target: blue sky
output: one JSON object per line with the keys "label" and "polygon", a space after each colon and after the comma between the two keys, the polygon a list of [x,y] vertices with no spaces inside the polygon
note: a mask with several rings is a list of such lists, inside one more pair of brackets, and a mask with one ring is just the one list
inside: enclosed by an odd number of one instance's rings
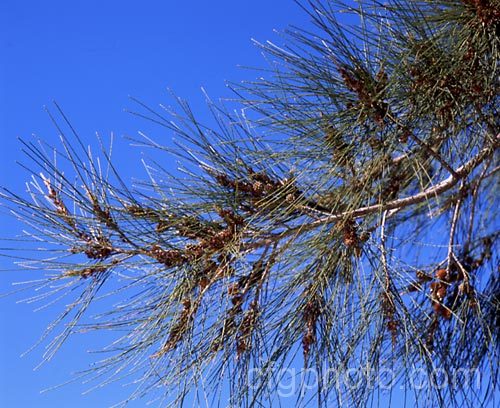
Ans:
{"label": "blue sky", "polygon": [[[237,65],[266,66],[258,50],[250,41],[252,37],[262,41],[277,38],[272,30],[285,28],[289,23],[304,25],[309,19],[292,0],[214,1],[143,1],[35,1],[3,0],[0,4],[0,133],[2,144],[0,151],[0,185],[22,193],[29,174],[16,165],[16,161],[25,162],[18,137],[29,139],[33,134],[55,144],[58,135],[42,107],[57,100],[87,143],[95,143],[95,131],[106,137],[113,131],[118,138],[118,153],[115,158],[126,177],[140,174],[141,151],[128,147],[122,136],[134,136],[140,129],[150,132],[166,141],[173,136],[123,111],[134,106],[127,97],[131,95],[152,106],[172,102],[166,88],[191,101],[203,120],[203,99],[199,87],[204,86],[212,97],[229,96],[223,81],[253,78],[257,73],[239,69]],[[84,352],[102,339],[89,336],[72,338],[51,363],[34,372],[44,349],[38,348],[21,359],[21,354],[34,344],[56,312],[56,308],[33,312],[38,305],[15,304],[27,294],[0,298],[0,406],[5,407],[104,407],[125,397],[132,388],[114,386],[81,395],[89,387],[76,383],[40,395],[40,391],[66,381],[74,370],[84,369],[92,359]],[[20,271],[10,272],[1,271],[0,276],[0,294],[12,290],[12,282],[41,277],[37,272]],[[20,225],[1,212],[1,237],[12,237],[20,232]],[[0,270],[12,269],[12,260],[0,258]],[[144,407],[144,401],[130,406]]]}

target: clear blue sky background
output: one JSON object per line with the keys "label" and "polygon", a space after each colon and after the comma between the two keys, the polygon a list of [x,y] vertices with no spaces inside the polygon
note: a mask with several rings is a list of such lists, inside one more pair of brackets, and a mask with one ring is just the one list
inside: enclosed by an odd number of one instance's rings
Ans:
{"label": "clear blue sky background", "polygon": [[[200,87],[204,86],[214,98],[229,95],[223,81],[254,77],[257,73],[240,70],[237,65],[265,66],[265,62],[250,41],[252,37],[262,41],[277,38],[271,30],[284,28],[288,23],[305,24],[309,19],[291,0],[213,1],[94,1],[38,1],[2,0],[0,6],[0,184],[22,193],[29,175],[15,164],[24,160],[17,137],[28,138],[33,134],[52,142],[56,141],[57,133],[42,108],[55,100],[62,106],[87,143],[94,143],[95,131],[105,135],[114,132],[117,136],[136,135],[138,130],[151,130],[150,125],[124,112],[125,108],[133,107],[127,95],[135,96],[152,106],[171,102],[165,88],[170,87],[179,95],[192,101],[197,111],[203,113]],[[40,360],[43,349],[37,349],[25,357],[19,358],[38,338],[57,310],[33,312],[36,305],[15,304],[28,294],[0,298],[0,407],[104,407],[125,397],[131,389],[116,386],[81,395],[87,389],[78,382],[40,395],[40,391],[69,379],[72,371],[85,368],[91,360],[84,351],[101,342],[91,337],[73,338],[52,362],[35,372],[33,368]],[[119,166],[127,176],[140,173],[140,151],[123,147],[115,158]],[[17,271],[0,273],[0,293],[10,291],[12,282],[41,276],[32,272]],[[0,213],[1,237],[9,237],[19,233],[20,225]],[[12,260],[0,258],[0,270],[12,268]],[[170,138],[169,133],[155,127],[151,132],[158,137]],[[144,401],[130,405],[144,407]],[[125,146],[128,142],[120,140],[119,145]]]}

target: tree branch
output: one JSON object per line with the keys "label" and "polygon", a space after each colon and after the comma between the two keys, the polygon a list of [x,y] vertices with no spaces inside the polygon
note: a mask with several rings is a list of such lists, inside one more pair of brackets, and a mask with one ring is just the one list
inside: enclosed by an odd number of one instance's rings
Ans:
{"label": "tree branch", "polygon": [[360,218],[374,213],[378,213],[387,210],[401,209],[405,207],[423,202],[433,197],[439,196],[453,187],[461,180],[467,177],[476,167],[493,154],[500,140],[500,133],[496,138],[494,145],[483,148],[477,155],[463,165],[457,168],[450,176],[439,183],[421,192],[406,198],[402,198],[383,203],[359,208],[355,210],[332,214],[308,224],[286,230],[286,231],[268,236],[261,241],[249,243],[250,247],[260,246],[258,242],[266,243],[273,242],[292,235],[298,233],[311,230],[319,226],[348,218]]}

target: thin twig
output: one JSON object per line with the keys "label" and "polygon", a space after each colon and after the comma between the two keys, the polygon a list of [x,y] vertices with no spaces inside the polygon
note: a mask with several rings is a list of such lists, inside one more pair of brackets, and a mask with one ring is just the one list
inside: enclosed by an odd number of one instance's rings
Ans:
{"label": "thin twig", "polygon": [[447,262],[446,271],[448,276],[449,276],[452,259],[453,252],[454,238],[462,201],[462,197],[461,194],[464,188],[464,184],[463,181],[459,190],[459,195],[454,208],[452,219],[450,227],[449,240],[448,249]]}

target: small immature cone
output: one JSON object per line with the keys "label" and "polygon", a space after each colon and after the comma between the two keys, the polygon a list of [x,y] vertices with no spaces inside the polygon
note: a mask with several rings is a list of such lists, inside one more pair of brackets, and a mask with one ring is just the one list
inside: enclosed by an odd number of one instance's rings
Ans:
{"label": "small immature cone", "polygon": [[446,270],[444,269],[438,269],[435,274],[436,278],[443,281],[446,281],[447,279],[448,274]]}
{"label": "small immature cone", "polygon": [[447,293],[447,288],[444,286],[440,286],[437,290],[436,292],[436,296],[439,301],[442,301],[445,297]]}
{"label": "small immature cone", "polygon": [[304,357],[305,361],[308,358],[312,344],[316,343],[316,324],[318,319],[320,315],[320,308],[317,300],[310,300],[305,306],[303,313],[303,319],[305,324],[305,328],[302,340],[302,344]]}

